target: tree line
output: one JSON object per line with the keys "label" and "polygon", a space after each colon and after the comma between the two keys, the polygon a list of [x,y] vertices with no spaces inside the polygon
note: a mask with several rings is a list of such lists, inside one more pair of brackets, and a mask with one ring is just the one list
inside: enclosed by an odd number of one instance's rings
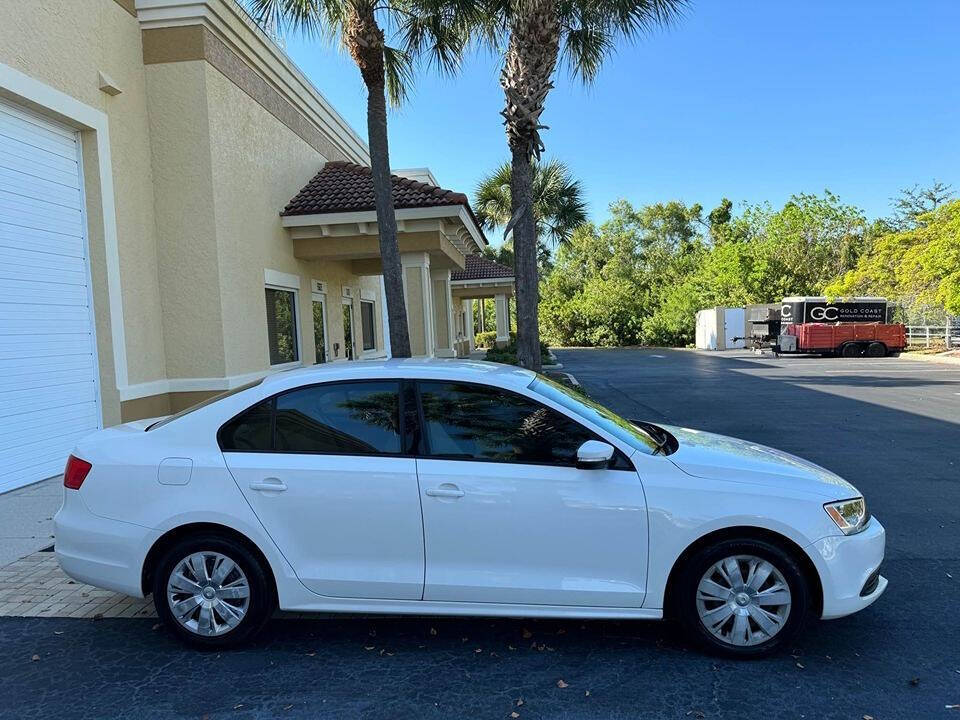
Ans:
{"label": "tree line", "polygon": [[960,315],[960,204],[949,187],[937,182],[931,188],[904,190],[894,201],[891,216],[870,220],[860,208],[845,204],[833,193],[793,195],[780,209],[766,203],[742,205],[738,210],[726,199],[707,214],[701,206],[674,201],[636,207],[624,199],[612,204],[605,222],[580,224],[544,263],[539,318],[543,337],[553,345],[685,345],[693,342],[696,310],[708,307],[777,302],[789,295],[882,295],[898,303],[898,319],[915,324],[946,322],[949,315]]}

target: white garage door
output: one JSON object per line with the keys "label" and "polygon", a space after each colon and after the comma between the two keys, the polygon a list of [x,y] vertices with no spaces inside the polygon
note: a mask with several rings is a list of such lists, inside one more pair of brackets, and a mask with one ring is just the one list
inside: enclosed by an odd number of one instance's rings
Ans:
{"label": "white garage door", "polygon": [[101,426],[96,358],[77,133],[0,99],[0,493],[60,473],[76,440]]}

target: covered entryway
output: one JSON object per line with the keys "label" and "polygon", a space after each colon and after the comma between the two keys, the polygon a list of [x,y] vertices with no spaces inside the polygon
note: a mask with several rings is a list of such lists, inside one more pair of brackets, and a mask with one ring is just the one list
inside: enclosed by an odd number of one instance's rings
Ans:
{"label": "covered entryway", "polygon": [[[453,302],[451,275],[463,269],[467,260],[483,249],[487,243],[466,196],[411,177],[393,175],[392,179],[404,293],[412,355],[418,356],[454,357],[459,339],[454,324],[458,311]],[[302,260],[347,263],[352,273],[359,276],[373,276],[382,274],[377,220],[371,172],[368,167],[341,161],[327,162],[288,204],[280,215],[293,243],[294,256]],[[431,175],[418,171],[417,176],[433,180]]]}
{"label": "covered entryway", "polygon": [[0,493],[59,474],[76,440],[101,426],[96,351],[78,133],[19,106],[0,100]]}
{"label": "covered entryway", "polygon": [[497,346],[504,346],[510,341],[509,299],[514,295],[515,281],[514,270],[478,254],[466,256],[464,269],[452,272],[450,283],[454,304],[462,308],[457,326],[457,340],[456,349],[458,357],[468,357],[474,350],[473,301],[493,298],[495,305],[495,316],[496,342]]}

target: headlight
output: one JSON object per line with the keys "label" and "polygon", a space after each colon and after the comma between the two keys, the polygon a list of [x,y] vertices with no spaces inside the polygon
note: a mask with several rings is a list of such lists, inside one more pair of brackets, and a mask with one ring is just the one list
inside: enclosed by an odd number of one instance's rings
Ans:
{"label": "headlight", "polygon": [[825,504],[824,508],[827,513],[835,522],[839,528],[846,536],[857,533],[864,529],[869,519],[865,502],[862,497],[839,501]]}

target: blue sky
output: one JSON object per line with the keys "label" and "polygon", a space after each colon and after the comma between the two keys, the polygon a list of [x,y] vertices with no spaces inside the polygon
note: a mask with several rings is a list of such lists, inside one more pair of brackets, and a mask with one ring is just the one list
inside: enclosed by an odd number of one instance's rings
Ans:
{"label": "blue sky", "polygon": [[[792,193],[831,191],[875,217],[889,213],[889,199],[899,188],[938,179],[960,191],[960,41],[960,0],[724,0],[695,0],[682,22],[634,44],[622,44],[593,86],[585,88],[561,73],[544,113],[546,153],[564,160],[585,184],[592,220],[603,221],[608,203],[623,197],[636,204],[677,199],[713,208],[724,195],[735,201],[783,203]],[[479,178],[508,156],[499,110],[502,106],[497,57],[477,52],[454,79],[423,71],[409,103],[390,116],[391,163],[394,168],[429,166],[442,186],[471,194]],[[365,89],[349,56],[288,34],[286,51],[365,139]]]}

